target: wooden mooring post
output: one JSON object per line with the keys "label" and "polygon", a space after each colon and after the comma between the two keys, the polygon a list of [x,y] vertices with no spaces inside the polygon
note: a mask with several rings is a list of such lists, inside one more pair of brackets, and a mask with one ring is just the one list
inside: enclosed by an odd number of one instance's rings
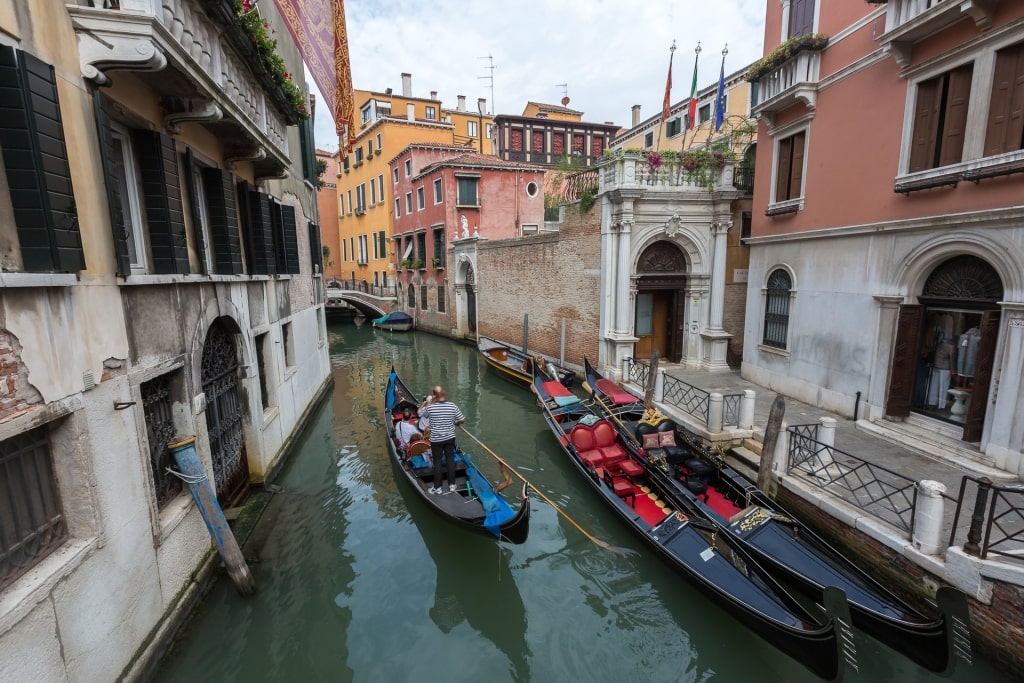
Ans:
{"label": "wooden mooring post", "polygon": [[757,488],[768,495],[769,491],[776,447],[781,426],[784,418],[785,406],[785,400],[781,394],[777,394],[771,407],[765,431],[760,460],[757,479]]}

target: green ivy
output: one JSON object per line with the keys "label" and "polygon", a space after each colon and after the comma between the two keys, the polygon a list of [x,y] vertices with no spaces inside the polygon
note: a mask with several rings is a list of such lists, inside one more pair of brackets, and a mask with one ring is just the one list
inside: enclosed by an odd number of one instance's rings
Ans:
{"label": "green ivy", "polygon": [[828,42],[830,36],[820,33],[809,33],[784,41],[768,55],[750,65],[745,75],[745,80],[753,82],[777,69],[794,56],[803,51],[810,50],[815,51],[824,49]]}

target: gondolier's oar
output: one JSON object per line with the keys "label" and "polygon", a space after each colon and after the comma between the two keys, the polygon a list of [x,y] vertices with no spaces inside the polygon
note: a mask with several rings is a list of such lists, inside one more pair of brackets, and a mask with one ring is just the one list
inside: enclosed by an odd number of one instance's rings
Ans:
{"label": "gondolier's oar", "polygon": [[641,445],[630,433],[629,431],[619,418],[612,410],[598,395],[596,390],[591,389],[591,396],[604,408],[606,412],[615,422],[621,429],[621,434],[633,444],[639,446]]}
{"label": "gondolier's oar", "polygon": [[600,547],[616,554],[623,555],[623,553],[612,546],[588,533],[585,529],[573,519],[516,470],[512,467],[485,444],[475,437],[463,424],[459,426],[467,435],[490,455],[508,471],[512,473],[526,484],[543,500],[587,538]]}

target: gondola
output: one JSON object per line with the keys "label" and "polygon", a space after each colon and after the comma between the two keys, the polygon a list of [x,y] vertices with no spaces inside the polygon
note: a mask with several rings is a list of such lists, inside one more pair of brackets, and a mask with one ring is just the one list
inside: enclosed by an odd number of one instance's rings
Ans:
{"label": "gondola", "polygon": [[849,602],[853,625],[929,670],[944,673],[950,671],[959,658],[969,663],[969,618],[965,596],[953,587],[942,587],[938,593],[939,618],[929,618],[885,588],[754,485],[696,437],[667,418],[648,413],[646,422],[644,403],[601,374],[585,359],[585,390],[590,394],[599,413],[614,424],[632,454],[655,464],[647,471],[670,491],[671,498],[691,513],[706,519],[757,557],[758,561],[787,580],[812,599],[820,600],[826,586],[842,588]]}
{"label": "gondola", "polygon": [[533,376],[533,366],[540,362],[546,366],[550,364],[558,376],[558,380],[565,386],[570,386],[575,377],[575,373],[535,354],[531,355],[511,346],[488,337],[478,336],[477,341],[478,349],[488,366],[495,370],[498,375],[515,383],[527,388],[531,385]]}
{"label": "gondola", "polygon": [[849,615],[844,594],[839,589],[829,589],[823,600],[827,613],[813,612],[788,593],[741,545],[706,522],[695,518],[665,495],[662,482],[647,476],[647,470],[625,446],[624,441],[609,420],[600,417],[538,366],[531,385],[546,422],[569,462],[622,521],[691,583],[755,633],[826,680],[840,679],[847,663],[856,666],[855,649],[848,633]]}
{"label": "gondola", "polygon": [[408,409],[415,419],[419,403],[392,368],[389,376],[385,394],[384,416],[387,427],[387,444],[393,463],[410,485],[430,507],[443,517],[461,527],[515,544],[525,543],[529,532],[530,503],[526,484],[522,489],[518,511],[512,509],[500,493],[511,481],[511,475],[506,473],[504,482],[496,487],[491,485],[473,464],[469,455],[461,449],[457,449],[457,490],[453,493],[431,494],[427,491],[433,482],[433,471],[429,458],[429,444],[424,440],[410,442],[407,452],[403,452],[395,435],[395,424],[403,418],[404,412]]}
{"label": "gondola", "polygon": [[411,330],[414,325],[414,319],[408,314],[402,311],[393,311],[385,315],[372,320],[372,327],[394,332],[406,332]]}

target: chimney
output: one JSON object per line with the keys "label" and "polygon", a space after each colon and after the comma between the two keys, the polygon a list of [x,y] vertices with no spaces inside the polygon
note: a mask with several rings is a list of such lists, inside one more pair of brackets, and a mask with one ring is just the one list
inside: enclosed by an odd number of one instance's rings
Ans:
{"label": "chimney", "polygon": [[412,97],[412,75],[408,73],[401,73],[402,83],[402,97]]}
{"label": "chimney", "polygon": [[639,125],[641,113],[641,105],[637,104],[632,106],[632,120],[631,127],[635,127]]}
{"label": "chimney", "polygon": [[415,103],[407,103],[407,119],[410,121],[416,121],[415,112]]}
{"label": "chimney", "polygon": [[457,111],[466,111],[466,95],[457,95]]}
{"label": "chimney", "polygon": [[434,91],[430,91],[430,99],[433,100],[437,100],[437,92],[436,90]]}
{"label": "chimney", "polygon": [[486,98],[478,98],[477,103],[477,108],[479,113],[483,114],[487,113],[487,102]]}

